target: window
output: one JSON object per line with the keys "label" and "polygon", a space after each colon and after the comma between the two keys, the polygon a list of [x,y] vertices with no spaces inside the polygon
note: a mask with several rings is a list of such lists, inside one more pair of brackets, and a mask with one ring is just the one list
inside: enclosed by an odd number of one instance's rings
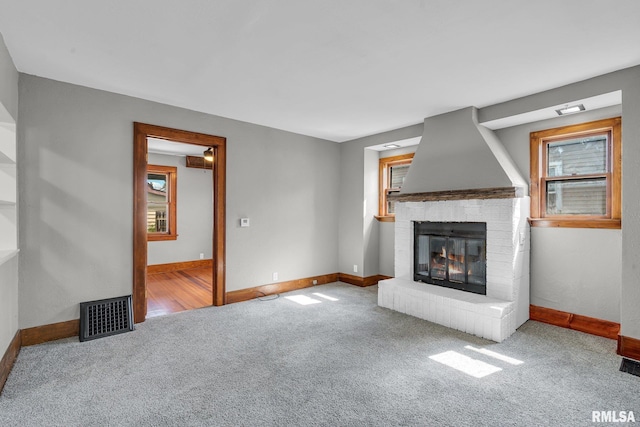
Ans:
{"label": "window", "polygon": [[169,166],[148,165],[147,170],[147,221],[148,241],[169,240],[177,240],[176,219],[176,208],[177,172],[177,168]]}
{"label": "window", "polygon": [[407,154],[379,159],[379,214],[376,218],[381,221],[395,221],[395,202],[387,200],[389,195],[400,192],[405,177],[409,169],[414,153]]}
{"label": "window", "polygon": [[621,118],[615,118],[530,133],[531,165],[531,226],[597,228],[621,228]]}

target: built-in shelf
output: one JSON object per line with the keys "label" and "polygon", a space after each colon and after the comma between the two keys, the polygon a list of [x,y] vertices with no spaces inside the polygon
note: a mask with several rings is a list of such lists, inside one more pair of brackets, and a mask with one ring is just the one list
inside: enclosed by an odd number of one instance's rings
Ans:
{"label": "built-in shelf", "polygon": [[0,152],[0,164],[10,165],[14,165],[16,164],[15,160],[10,157],[1,151]]}
{"label": "built-in shelf", "polygon": [[[17,234],[17,183],[16,140],[15,123],[0,122],[0,235],[0,265],[13,257],[18,253]],[[0,110],[2,110],[3,105],[0,105]]]}

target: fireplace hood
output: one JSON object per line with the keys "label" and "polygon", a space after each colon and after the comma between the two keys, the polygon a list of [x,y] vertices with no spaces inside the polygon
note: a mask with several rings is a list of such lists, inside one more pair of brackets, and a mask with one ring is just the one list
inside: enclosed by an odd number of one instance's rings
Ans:
{"label": "fireplace hood", "polygon": [[506,150],[493,131],[478,124],[476,107],[468,107],[459,110],[428,118],[424,122],[424,132],[401,190],[400,194],[405,194],[460,190],[512,187],[524,188],[526,195],[528,185]]}

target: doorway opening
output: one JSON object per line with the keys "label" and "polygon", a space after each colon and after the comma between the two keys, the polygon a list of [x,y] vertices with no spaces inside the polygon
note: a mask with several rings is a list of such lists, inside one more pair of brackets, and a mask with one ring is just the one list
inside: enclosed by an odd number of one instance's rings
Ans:
{"label": "doorway opening", "polygon": [[147,138],[147,254],[147,318],[204,307],[212,305],[212,239],[215,232],[212,225],[213,210],[212,191],[212,161],[205,161],[203,146],[151,138]]}
{"label": "doorway opening", "polygon": [[[226,139],[222,137],[179,130],[134,122],[134,207],[133,296],[134,319],[137,324],[146,319],[148,306],[152,305],[148,316],[183,310],[176,307],[158,305],[172,286],[180,285],[186,294],[168,299],[178,300],[177,305],[187,309],[211,305],[219,306],[226,304],[224,265],[225,261],[225,193]],[[163,157],[149,147],[164,146],[168,151],[187,152],[195,150],[201,154],[210,147],[213,153],[210,172],[205,168],[197,172],[209,172],[209,181],[202,190],[204,195],[199,211],[203,211],[205,219],[197,222],[210,223],[190,235],[197,241],[199,230],[211,247],[203,248],[203,239],[193,245],[198,247],[199,255],[197,259],[184,261],[168,258],[167,252],[161,250],[163,242],[166,248],[180,239],[175,204],[181,195],[175,193],[178,168],[155,163],[172,163],[171,157]],[[175,245],[169,252],[175,252],[179,246]],[[187,240],[186,229],[182,243]],[[161,245],[150,248],[148,244]]]}

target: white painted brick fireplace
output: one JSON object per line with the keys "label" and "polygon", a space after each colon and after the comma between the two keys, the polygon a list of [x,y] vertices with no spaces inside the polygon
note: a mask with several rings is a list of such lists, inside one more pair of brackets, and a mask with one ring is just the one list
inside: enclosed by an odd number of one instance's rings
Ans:
{"label": "white painted brick fireplace", "polygon": [[[379,305],[462,331],[499,342],[507,338],[529,318],[529,287],[530,231],[527,219],[529,215],[530,199],[526,197],[428,201],[420,202],[396,202],[395,240],[395,278],[379,282],[378,299]],[[413,281],[413,221],[452,222],[486,222],[486,296]]]}

